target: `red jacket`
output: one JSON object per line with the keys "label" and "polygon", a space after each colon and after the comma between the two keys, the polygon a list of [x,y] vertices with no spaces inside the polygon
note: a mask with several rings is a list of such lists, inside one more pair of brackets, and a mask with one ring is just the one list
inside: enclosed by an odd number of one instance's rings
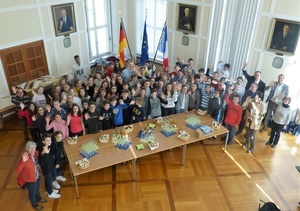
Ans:
{"label": "red jacket", "polygon": [[22,118],[26,118],[27,122],[29,127],[32,127],[33,126],[33,122],[28,110],[20,110],[22,109],[18,110],[18,115],[20,119]]}
{"label": "red jacket", "polygon": [[[21,157],[16,167],[16,172],[19,173],[18,178],[17,176],[17,181],[20,186],[23,187],[26,182],[36,182],[35,164],[34,163],[31,157],[25,162],[23,162],[22,157]],[[38,152],[36,152],[36,157],[38,160]]]}
{"label": "red jacket", "polygon": [[226,116],[224,122],[229,125],[234,126],[239,124],[241,120],[242,113],[242,109],[240,105],[234,105],[232,101],[229,98],[229,94],[227,94],[225,98],[225,100],[228,106],[228,108]]}

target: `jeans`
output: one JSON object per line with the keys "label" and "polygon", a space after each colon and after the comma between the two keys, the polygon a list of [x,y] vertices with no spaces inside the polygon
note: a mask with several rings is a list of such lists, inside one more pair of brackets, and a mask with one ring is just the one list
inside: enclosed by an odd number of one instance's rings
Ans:
{"label": "jeans", "polygon": [[240,124],[239,123],[239,128],[238,132],[241,133],[242,133],[243,130],[245,126],[246,122],[245,118],[244,117],[246,113],[246,110],[243,110],[243,111]]}
{"label": "jeans", "polygon": [[225,124],[225,128],[229,130],[229,134],[227,143],[230,144],[232,141],[235,134],[235,126],[232,126],[226,123]]}
{"label": "jeans", "polygon": [[53,182],[56,181],[56,177],[61,175],[61,170],[57,170],[59,169],[62,169],[62,166],[61,166],[57,169],[55,166],[55,155],[52,155],[51,157],[53,165],[51,172],[52,180]]}
{"label": "jeans", "polygon": [[40,177],[39,177],[36,182],[27,182],[25,185],[28,190],[29,193],[29,197],[32,207],[36,207],[37,206],[39,201],[41,200],[40,189]]}
{"label": "jeans", "polygon": [[183,109],[178,109],[180,110],[176,110],[176,114],[182,113],[186,111]]}
{"label": "jeans", "polygon": [[50,173],[46,175],[44,175],[45,181],[45,186],[46,190],[49,195],[52,194],[53,191],[52,186],[52,174]]}

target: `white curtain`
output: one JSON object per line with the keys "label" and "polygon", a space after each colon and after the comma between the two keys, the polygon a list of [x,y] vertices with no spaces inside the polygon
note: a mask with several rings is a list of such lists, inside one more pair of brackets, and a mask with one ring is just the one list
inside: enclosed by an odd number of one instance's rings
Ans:
{"label": "white curtain", "polygon": [[224,5],[226,2],[226,0],[222,1],[214,1],[213,9],[212,28],[210,37],[209,42],[208,59],[208,63],[210,63],[214,66],[216,66],[217,63],[215,62],[220,58],[217,58],[217,53],[219,50],[218,46],[219,40],[222,36],[221,31],[222,27],[222,16],[224,15],[224,11],[223,9]]}
{"label": "white curtain", "polygon": [[[217,22],[217,21],[221,22],[220,26],[214,24],[212,30],[210,46],[210,52],[208,60],[216,66],[217,62],[221,60],[225,63],[229,63],[231,66],[231,73],[234,77],[241,76],[241,69],[245,60],[247,59],[250,50],[250,46],[253,36],[253,31],[256,20],[258,8],[259,8],[260,0],[243,1],[237,0],[233,0],[221,1],[215,0],[213,19]],[[216,43],[216,35],[218,35],[218,40]]]}

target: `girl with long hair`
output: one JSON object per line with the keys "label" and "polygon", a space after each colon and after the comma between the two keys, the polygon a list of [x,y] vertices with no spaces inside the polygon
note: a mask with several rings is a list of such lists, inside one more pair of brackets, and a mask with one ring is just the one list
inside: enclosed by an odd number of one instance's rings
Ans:
{"label": "girl with long hair", "polygon": [[25,104],[21,102],[20,104],[20,108],[21,108],[18,112],[19,119],[20,118],[25,118],[27,121],[28,127],[31,134],[33,140],[37,143],[38,139],[40,138],[38,130],[36,123],[36,116],[37,110],[36,106],[32,101],[29,105],[28,109],[24,110],[25,106]]}
{"label": "girl with long hair", "polygon": [[83,116],[82,116],[80,108],[78,104],[74,103],[71,108],[71,110],[67,117],[67,126],[69,126],[70,130],[70,136],[73,137],[77,135],[78,136],[86,135],[85,134],[83,119]]}

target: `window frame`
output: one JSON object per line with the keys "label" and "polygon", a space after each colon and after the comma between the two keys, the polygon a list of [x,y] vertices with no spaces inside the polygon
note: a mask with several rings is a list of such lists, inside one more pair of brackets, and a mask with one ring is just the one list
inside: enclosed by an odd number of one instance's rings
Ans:
{"label": "window frame", "polygon": [[[111,13],[112,4],[110,0],[104,0],[106,5],[105,5],[103,10],[107,12],[107,14],[102,15],[105,16],[107,20],[105,25],[97,25],[96,19],[97,17],[97,11],[95,7],[95,2],[99,0],[85,0],[86,23],[86,24],[87,24],[87,32],[89,51],[89,55],[91,60],[93,60],[104,56],[112,53],[113,51],[113,43],[112,22],[112,11]],[[100,29],[105,29],[107,30],[107,34],[108,36],[106,41],[108,46],[106,51],[105,52],[101,52],[101,51],[98,44],[102,42],[99,39],[99,34],[97,37],[98,30],[102,30]],[[93,14],[92,14],[94,25],[95,26],[91,27],[91,23],[89,23],[89,15],[90,11],[88,9],[88,5],[91,1],[92,6],[92,10]],[[91,33],[94,33],[95,43],[90,43],[92,42]],[[93,44],[95,49],[96,54],[93,55]]]}

